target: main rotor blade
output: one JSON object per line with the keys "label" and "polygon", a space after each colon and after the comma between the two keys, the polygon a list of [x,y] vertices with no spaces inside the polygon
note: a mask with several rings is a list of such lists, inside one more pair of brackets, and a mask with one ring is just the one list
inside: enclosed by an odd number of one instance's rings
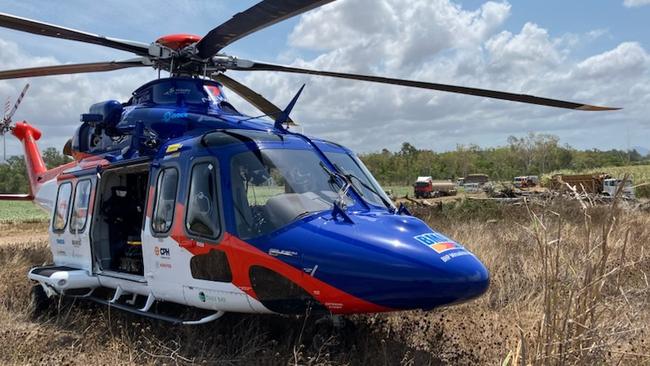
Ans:
{"label": "main rotor blade", "polygon": [[[265,114],[271,116],[276,117],[283,111],[264,97],[246,86],[223,74],[218,74],[211,77],[216,81],[227,87],[234,92],[257,108]],[[297,125],[290,117],[287,121],[289,125]]]}
{"label": "main rotor blade", "polygon": [[591,111],[603,111],[618,110],[622,108],[605,107],[567,101],[538,97],[524,94],[520,94],[491,90],[459,86],[418,81],[407,80],[375,76],[325,71],[306,69],[287,66],[254,62],[252,66],[248,67],[236,67],[231,69],[245,71],[275,71],[291,73],[317,75],[365,81],[419,88],[463,94],[532,104],[576,110]]}
{"label": "main rotor blade", "polygon": [[39,35],[57,38],[77,41],[94,44],[130,52],[134,53],[141,56],[147,56],[149,45],[144,43],[107,37],[58,26],[25,18],[19,17],[4,13],[0,13],[0,26],[7,28]]}
{"label": "main rotor blade", "polygon": [[205,59],[217,54],[222,49],[233,42],[255,32],[279,22],[330,2],[334,0],[264,0],[246,10],[235,15],[229,20],[213,29],[197,43],[198,56]]}
{"label": "main rotor blade", "polygon": [[90,63],[57,65],[53,66],[47,66],[19,69],[0,71],[0,80],[21,78],[28,77],[34,77],[82,73],[112,71],[126,68],[147,66],[142,61],[134,60],[128,60],[124,61],[117,61]]}

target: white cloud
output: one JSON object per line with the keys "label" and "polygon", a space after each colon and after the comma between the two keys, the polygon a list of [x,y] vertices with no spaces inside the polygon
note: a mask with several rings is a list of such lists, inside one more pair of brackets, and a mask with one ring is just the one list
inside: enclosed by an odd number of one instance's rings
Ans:
{"label": "white cloud", "polygon": [[638,7],[648,5],[650,5],[650,0],[624,0],[624,6],[630,8],[634,7]]}
{"label": "white cloud", "polygon": [[[386,147],[397,150],[403,141],[410,141],[419,147],[440,150],[454,148],[457,143],[504,144],[507,135],[537,131],[559,134],[563,141],[581,147],[621,147],[628,129],[633,131],[634,145],[646,145],[650,134],[650,56],[641,43],[625,42],[605,51],[578,57],[574,51],[594,39],[609,34],[607,30],[597,30],[584,34],[558,34],[530,20],[519,29],[506,29],[506,21],[519,3],[489,1],[475,9],[467,9],[449,0],[340,0],[303,15],[288,36],[289,48],[272,61],[325,70],[356,72],[517,92],[548,97],[624,107],[623,111],[611,113],[584,113],[431,91],[336,79],[264,72],[249,73],[233,72],[228,74],[261,93],[281,107],[285,106],[303,82],[308,84],[294,111],[295,119],[302,123],[307,133],[340,142],[358,151],[372,151]],[[130,92],[156,75],[150,70],[126,70],[111,73],[39,78],[31,79],[32,87],[17,117],[29,120],[45,131],[41,146],[61,146],[78,125],[78,116],[93,103],[108,99],[126,100]],[[53,57],[34,57],[53,53],[36,48],[39,39],[31,43],[0,41],[0,69],[69,62],[66,53],[91,60],[101,55],[88,55],[78,50],[96,47],[67,42]],[[89,16],[82,25],[50,19],[54,23],[131,39],[148,40],[156,37],[151,29],[161,26],[172,28],[169,23],[149,20],[142,24],[124,19],[119,29],[143,29],[147,34],[116,33],[110,26]],[[23,85],[22,81],[0,81],[0,102],[7,96],[14,98]],[[196,18],[196,34],[219,22],[208,15]],[[146,18],[170,18],[174,29],[181,29],[189,17],[160,16],[156,13]],[[230,97],[239,109],[252,114],[259,114],[230,92]],[[244,50],[255,58],[254,47]],[[15,142],[10,153],[20,153]],[[175,11],[170,6],[163,14]],[[104,29],[92,29],[102,23]],[[164,29],[161,34],[176,30]]]}
{"label": "white cloud", "polygon": [[600,31],[580,35],[570,34],[553,37],[548,30],[534,23],[527,23],[516,33],[501,30],[512,8],[508,3],[487,2],[476,10],[467,10],[449,1],[391,0],[371,1],[340,1],[304,15],[289,37],[291,46],[315,50],[315,56],[293,62],[296,66],[328,70],[366,73],[524,93],[546,97],[625,107],[622,112],[602,113],[586,113],[421,90],[352,81],[282,74],[256,73],[246,76],[245,82],[282,106],[304,81],[309,85],[294,112],[309,133],[338,141],[360,151],[378,150],[383,147],[396,148],[405,140],[423,148],[442,149],[452,148],[458,143],[503,144],[508,134],[542,131],[559,134],[564,141],[582,147],[619,147],[625,128],[636,130],[643,144],[649,133],[650,68],[647,51],[638,43],[623,43],[611,50],[578,60],[571,51],[587,41],[607,33]]}
{"label": "white cloud", "polygon": [[[80,114],[86,112],[91,104],[104,100],[115,99],[127,101],[131,91],[151,78],[154,74],[149,70],[136,69],[114,72],[109,75],[97,73],[21,79],[0,82],[0,98],[3,104],[7,97],[14,101],[26,83],[30,83],[30,88],[20,107],[14,117],[14,121],[27,120],[43,132],[43,136],[39,144],[41,148],[50,147],[61,148],[78,126]],[[25,53],[17,44],[0,39],[0,69],[24,68],[37,66],[61,64],[57,59],[50,57],[38,57]],[[21,154],[22,149],[14,138],[7,138],[8,155]]]}
{"label": "white cloud", "polygon": [[453,47],[475,47],[481,43],[503,24],[510,12],[510,5],[506,3],[487,2],[475,11],[467,11],[447,0],[422,0],[412,1],[390,0],[357,0],[336,2],[304,15],[289,37],[291,46],[334,52],[363,68],[363,64],[370,66],[378,60],[386,60],[386,66],[394,70],[413,66],[432,58],[441,51]]}

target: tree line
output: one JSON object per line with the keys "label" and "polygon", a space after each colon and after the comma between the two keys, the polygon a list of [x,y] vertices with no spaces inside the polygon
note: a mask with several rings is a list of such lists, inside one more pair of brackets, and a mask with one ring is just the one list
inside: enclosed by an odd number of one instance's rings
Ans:
{"label": "tree line", "polygon": [[[27,175],[26,166],[23,156],[12,156],[0,164],[0,193],[28,193],[29,187],[29,183]],[[55,148],[51,147],[44,150],[42,154],[43,159],[48,169],[70,162],[72,159],[62,154]]]}
{"label": "tree line", "polygon": [[483,148],[476,145],[458,145],[455,150],[441,153],[417,148],[405,141],[398,152],[394,152],[384,149],[379,152],[363,154],[359,156],[382,185],[411,185],[418,176],[431,176],[435,179],[454,179],[477,173],[488,174],[492,180],[511,180],[514,176],[529,175],[539,175],[561,169],[583,170],[607,166],[620,166],[634,164],[642,164],[648,162],[648,156],[642,156],[637,150],[577,150],[566,144],[562,144],[556,135],[531,133],[523,137],[509,136],[506,146]]}
{"label": "tree line", "polygon": [[[475,173],[488,174],[492,180],[509,180],[518,175],[538,175],[561,169],[583,170],[607,166],[618,166],[649,163],[649,156],[643,156],[635,150],[626,151],[620,150],[577,150],[566,144],[562,145],[559,138],[555,135],[531,133],[522,137],[509,137],[505,146],[490,148],[482,148],[476,145],[458,145],[455,150],[440,153],[424,149],[418,149],[408,142],[404,142],[399,151],[394,152],[384,149],[379,152],[363,154],[359,156],[380,183],[384,185],[411,185],[418,176],[431,176],[435,179],[454,179]],[[12,156],[0,165],[0,193],[28,193],[28,180],[23,156]],[[43,151],[43,159],[49,169],[71,161],[69,157],[62,154],[56,149],[51,147]]]}

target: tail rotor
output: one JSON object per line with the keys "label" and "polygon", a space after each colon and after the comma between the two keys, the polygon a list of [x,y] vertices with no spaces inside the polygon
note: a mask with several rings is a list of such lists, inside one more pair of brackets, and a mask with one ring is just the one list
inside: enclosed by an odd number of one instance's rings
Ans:
{"label": "tail rotor", "polygon": [[8,97],[5,103],[2,121],[0,123],[0,135],[2,135],[3,141],[3,163],[6,163],[6,133],[11,131],[13,129],[12,122],[12,118],[19,106],[26,93],[29,88],[30,84],[28,82],[24,87],[13,106],[11,107],[10,99]]}

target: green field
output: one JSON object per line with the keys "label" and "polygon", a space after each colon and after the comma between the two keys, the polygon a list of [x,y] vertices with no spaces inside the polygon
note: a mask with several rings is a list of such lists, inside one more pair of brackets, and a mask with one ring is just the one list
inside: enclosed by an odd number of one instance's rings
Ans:
{"label": "green field", "polygon": [[408,194],[409,196],[413,196],[413,187],[409,186],[383,186],[382,184],[382,188],[387,192],[391,192],[392,196],[395,198],[400,198],[405,196]]}
{"label": "green field", "polygon": [[32,222],[47,221],[49,217],[46,212],[41,209],[31,202],[23,201],[0,201],[0,222]]}

